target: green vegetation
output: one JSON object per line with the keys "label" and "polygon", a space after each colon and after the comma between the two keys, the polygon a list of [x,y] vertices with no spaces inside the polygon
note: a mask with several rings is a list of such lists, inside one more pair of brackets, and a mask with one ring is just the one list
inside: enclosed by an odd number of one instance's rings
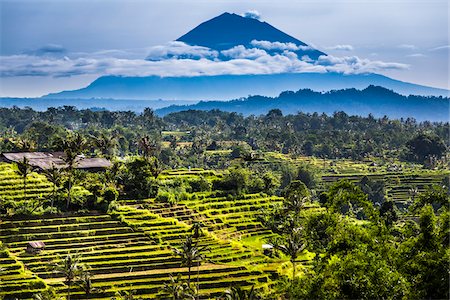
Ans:
{"label": "green vegetation", "polygon": [[[66,167],[32,171],[27,160],[16,164],[0,163],[0,298],[11,299],[152,299],[157,297],[165,299],[423,299],[448,298],[449,224],[449,209],[448,124],[355,117],[336,112],[333,116],[300,114],[285,116],[276,111],[258,117],[219,112],[183,112],[169,115],[162,119],[149,110],[140,115],[129,112],[83,111],[65,107],[41,112],[16,109],[0,109],[0,147],[3,151],[42,150],[64,151]],[[74,167],[79,155],[108,157],[113,163],[112,168],[99,172],[80,171]],[[43,241],[46,247],[39,253],[31,254],[26,251],[29,241]],[[28,126],[24,120],[34,119]]]}

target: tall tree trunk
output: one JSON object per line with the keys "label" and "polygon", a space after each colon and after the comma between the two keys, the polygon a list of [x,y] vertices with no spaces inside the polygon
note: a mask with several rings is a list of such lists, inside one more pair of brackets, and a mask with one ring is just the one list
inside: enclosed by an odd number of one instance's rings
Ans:
{"label": "tall tree trunk", "polygon": [[66,204],[67,210],[69,209],[69,205],[71,200],[71,196],[72,182],[72,171],[70,170],[68,186],[68,193],[67,202]]}
{"label": "tall tree trunk", "polygon": [[189,265],[188,268],[188,286],[190,287],[191,272],[191,265]]}
{"label": "tall tree trunk", "polygon": [[67,293],[67,300],[70,300],[70,293],[71,283],[69,280],[68,284]]}
{"label": "tall tree trunk", "polygon": [[54,204],[54,200],[56,196],[56,184],[53,184],[53,192],[51,202],[51,207],[53,211]]}
{"label": "tall tree trunk", "polygon": [[295,259],[293,260],[291,260],[293,268],[293,279],[292,277],[293,281],[295,280],[296,272],[296,266]]}
{"label": "tall tree trunk", "polygon": [[23,180],[24,194],[24,200],[26,200],[27,185],[26,182],[26,176],[24,176]]}

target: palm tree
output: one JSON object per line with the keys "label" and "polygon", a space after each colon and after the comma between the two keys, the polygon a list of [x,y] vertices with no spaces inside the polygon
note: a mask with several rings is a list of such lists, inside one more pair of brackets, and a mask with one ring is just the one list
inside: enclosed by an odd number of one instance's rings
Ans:
{"label": "palm tree", "polygon": [[240,287],[241,286],[232,287],[229,289],[225,290],[224,294],[223,295],[220,299],[229,300],[253,300],[257,298],[254,288],[254,284],[250,290],[245,290]]}
{"label": "palm tree", "polygon": [[52,164],[52,168],[46,170],[45,169],[43,174],[46,176],[47,180],[51,182],[53,184],[53,188],[51,202],[51,208],[55,207],[54,206],[54,201],[56,197],[58,189],[61,184],[62,180],[62,174],[61,170],[53,165]]}
{"label": "palm tree", "polygon": [[68,192],[67,203],[66,205],[68,210],[71,199],[71,192],[73,181],[72,183],[73,177],[73,171],[75,168],[76,161],[78,157],[86,147],[86,141],[82,135],[78,133],[74,134],[76,135],[71,136],[66,139],[62,141],[62,147],[64,150],[65,156],[63,159],[66,164],[66,170],[68,174]]}
{"label": "palm tree", "polygon": [[269,241],[269,242],[275,249],[279,250],[286,255],[290,257],[290,262],[292,263],[293,269],[292,278],[295,279],[296,273],[296,260],[299,254],[305,249],[306,245],[303,235],[302,228],[298,227],[292,229],[290,234],[281,236],[280,238],[275,238]]}
{"label": "palm tree", "polygon": [[30,174],[32,170],[32,166],[31,166],[27,157],[22,157],[24,158],[16,163],[18,172],[21,177],[22,177],[23,181],[24,198],[26,197],[26,193],[27,185],[26,187],[27,182],[26,180],[28,175]]}
{"label": "palm tree", "polygon": [[182,281],[181,279],[181,275],[178,275],[176,279],[171,275],[170,276],[170,280],[168,283],[164,283],[164,285],[162,289],[161,290],[162,295],[161,295],[163,299],[167,299],[169,296],[169,299],[176,300],[195,299],[195,298],[192,294],[192,290],[187,283]]}
{"label": "palm tree", "polygon": [[93,140],[94,146],[98,148],[101,151],[102,155],[109,158],[111,154],[112,154],[114,149],[117,145],[117,141],[115,136],[113,134],[107,135],[105,133],[101,133],[99,137],[93,136]]}
{"label": "palm tree", "polygon": [[93,287],[92,280],[92,276],[89,272],[88,270],[82,270],[80,274],[77,282],[78,286],[80,286],[85,293],[86,297],[87,300],[93,292],[94,293],[95,293],[101,290],[98,289]]}
{"label": "palm tree", "polygon": [[141,149],[143,157],[146,159],[148,159],[155,154],[158,149],[158,146],[156,142],[151,141],[151,140],[149,136],[143,136],[138,142],[138,147]]}
{"label": "palm tree", "polygon": [[56,264],[55,268],[55,272],[62,274],[65,278],[65,282],[67,286],[67,300],[70,300],[70,290],[72,285],[74,281],[81,271],[82,269],[80,262],[81,257],[77,254],[72,254],[68,253],[66,257],[60,259],[60,261]]}
{"label": "palm tree", "polygon": [[198,244],[198,241],[199,237],[203,235],[202,228],[205,226],[200,222],[197,221],[193,223],[190,229],[191,232],[193,232],[193,238],[197,239],[196,240],[196,244]]}
{"label": "palm tree", "polygon": [[201,252],[208,250],[206,246],[202,247],[203,248],[198,248],[196,244],[193,243],[191,236],[188,236],[185,241],[181,245],[181,249],[173,248],[174,254],[181,258],[181,262],[182,266],[186,266],[188,269],[188,285],[190,286],[191,273],[191,269],[195,264],[199,264],[201,260],[203,260],[205,256]]}
{"label": "palm tree", "polygon": [[[203,235],[202,228],[205,226],[200,222],[197,221],[193,223],[190,229],[191,232],[193,232],[193,238],[195,238],[196,239],[195,244],[195,246],[198,246],[199,238]],[[197,267],[197,300],[199,296],[199,268],[200,264],[198,262]]]}

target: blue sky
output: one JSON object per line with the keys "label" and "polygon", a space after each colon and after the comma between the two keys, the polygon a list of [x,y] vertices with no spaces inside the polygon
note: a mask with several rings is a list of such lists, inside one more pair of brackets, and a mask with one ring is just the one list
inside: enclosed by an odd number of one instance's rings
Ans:
{"label": "blue sky", "polygon": [[387,1],[383,0],[343,1],[270,1],[258,0],[250,1],[218,0],[188,1],[174,0],[154,1],[134,0],[130,1],[108,0],[0,0],[1,27],[0,62],[0,96],[38,96],[52,92],[83,87],[98,77],[105,74],[177,76],[181,75],[237,73],[261,73],[316,70],[323,71],[323,66],[312,65],[287,56],[274,58],[265,56],[229,62],[219,62],[208,59],[197,61],[167,61],[149,62],[144,59],[151,53],[180,46],[169,43],[200,23],[227,11],[243,14],[247,11],[257,11],[263,20],[283,31],[329,54],[326,68],[342,72],[356,72],[371,71],[384,74],[397,79],[437,87],[448,88],[449,76],[449,48],[448,21],[449,5],[447,0],[411,1],[405,0]]}

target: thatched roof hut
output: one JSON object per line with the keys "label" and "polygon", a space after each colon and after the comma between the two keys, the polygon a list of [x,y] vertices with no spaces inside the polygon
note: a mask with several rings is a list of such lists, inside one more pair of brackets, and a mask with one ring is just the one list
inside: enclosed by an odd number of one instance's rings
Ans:
{"label": "thatched roof hut", "polygon": [[43,250],[45,249],[45,243],[41,241],[30,241],[32,242],[28,242],[26,251],[31,254],[35,254],[39,253]]}
{"label": "thatched roof hut", "polygon": [[[65,156],[64,152],[19,152],[15,153],[2,153],[0,156],[0,161],[11,163],[16,163],[21,161],[25,158],[27,158],[30,165],[38,169],[44,170],[54,168],[65,168],[66,164],[64,161]],[[75,163],[75,168],[84,170],[93,171],[100,171],[110,167],[112,165],[110,161],[104,158],[87,158],[82,155],[79,155]]]}

